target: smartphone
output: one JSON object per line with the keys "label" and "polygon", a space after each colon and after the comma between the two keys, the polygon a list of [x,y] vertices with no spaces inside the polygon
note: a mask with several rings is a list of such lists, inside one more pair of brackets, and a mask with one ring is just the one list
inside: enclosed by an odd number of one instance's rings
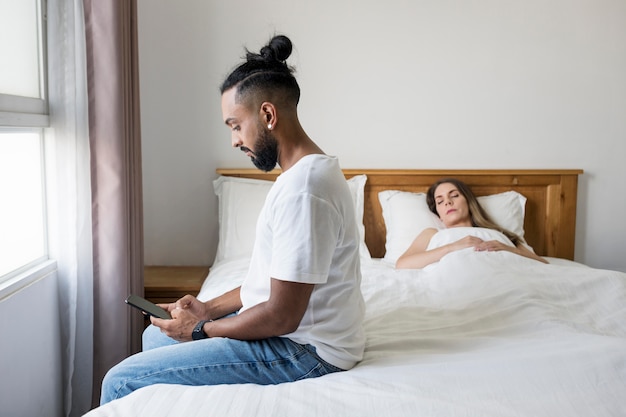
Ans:
{"label": "smartphone", "polygon": [[148,315],[154,316],[158,318],[165,319],[172,319],[171,315],[167,311],[153,303],[141,297],[134,295],[129,295],[125,302],[133,307],[137,308],[143,312]]}

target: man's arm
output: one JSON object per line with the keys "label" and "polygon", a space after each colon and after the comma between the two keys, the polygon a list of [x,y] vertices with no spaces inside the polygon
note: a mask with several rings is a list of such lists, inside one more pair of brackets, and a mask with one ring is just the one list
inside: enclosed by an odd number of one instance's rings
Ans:
{"label": "man's arm", "polygon": [[216,321],[205,323],[204,332],[210,337],[227,337],[240,340],[255,340],[284,335],[295,331],[299,325],[307,308],[314,285],[284,281],[272,278],[270,297],[268,301],[259,304],[235,316]]}
{"label": "man's arm", "polygon": [[241,287],[238,287],[214,299],[210,300],[205,303],[205,319],[217,319],[237,311],[242,307],[242,304],[240,296],[240,291]]}
{"label": "man's arm", "polygon": [[[276,279],[271,279],[271,290],[269,300],[259,304],[237,315],[205,323],[203,330],[210,337],[225,337],[241,340],[256,340],[288,334],[296,330],[306,310],[314,285],[283,281]],[[151,317],[152,323],[160,328],[168,336],[180,341],[186,341],[191,340],[191,332],[198,321],[218,318],[233,312],[241,307],[240,289],[238,288],[215,299],[201,303],[191,296],[187,296],[177,302],[175,307],[170,310],[173,320],[165,320]],[[233,310],[234,305],[239,307]],[[200,310],[199,305],[204,306]]]}

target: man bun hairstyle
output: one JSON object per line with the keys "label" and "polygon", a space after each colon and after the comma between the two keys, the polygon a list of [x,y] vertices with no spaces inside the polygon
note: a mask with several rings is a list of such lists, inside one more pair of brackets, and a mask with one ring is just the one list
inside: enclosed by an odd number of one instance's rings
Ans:
{"label": "man bun hairstyle", "polygon": [[264,101],[269,97],[275,97],[274,93],[280,93],[285,100],[294,105],[298,105],[300,94],[300,88],[293,74],[295,70],[285,63],[291,54],[293,49],[291,40],[283,35],[275,35],[268,44],[262,47],[257,54],[246,49],[245,61],[234,69],[223,82],[220,88],[221,94],[232,88],[237,88],[236,100],[241,101],[249,97],[261,94]]}
{"label": "man bun hairstyle", "polygon": [[258,58],[265,61],[271,62],[276,61],[284,63],[291,54],[292,52],[292,44],[289,38],[283,35],[277,35],[270,40],[269,44],[261,48],[260,53],[256,54],[249,51],[248,50],[246,56],[247,60],[254,60]]}

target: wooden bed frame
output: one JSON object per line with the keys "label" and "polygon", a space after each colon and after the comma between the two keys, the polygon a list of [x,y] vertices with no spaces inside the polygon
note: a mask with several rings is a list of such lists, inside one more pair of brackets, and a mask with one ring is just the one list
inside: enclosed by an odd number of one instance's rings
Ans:
{"label": "wooden bed frame", "polygon": [[[425,192],[432,183],[444,177],[451,177],[459,179],[469,185],[477,196],[493,194],[513,190],[523,194],[527,199],[525,221],[525,239],[538,255],[574,260],[578,174],[582,174],[583,170],[433,170],[343,169],[346,178],[365,173],[368,177],[365,188],[364,211],[365,240],[373,258],[382,258],[385,252],[386,231],[378,196],[379,191],[391,189],[415,192]],[[270,180],[274,180],[280,173],[280,169],[265,173],[255,169],[218,169],[217,173],[221,175]]]}

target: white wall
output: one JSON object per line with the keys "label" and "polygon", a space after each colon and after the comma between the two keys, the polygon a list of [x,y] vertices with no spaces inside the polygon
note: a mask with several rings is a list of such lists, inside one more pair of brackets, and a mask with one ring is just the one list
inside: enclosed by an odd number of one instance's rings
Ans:
{"label": "white wall", "polygon": [[0,377],[0,415],[19,417],[55,417],[63,415],[63,388],[61,364],[61,337],[56,270],[9,296],[0,296]]}
{"label": "white wall", "polygon": [[626,271],[624,244],[626,233],[626,195],[624,191],[626,142],[626,2],[619,0],[523,0],[502,2],[495,0],[389,0],[385,1],[297,0],[228,0],[139,0],[140,69],[144,165],[145,257],[147,264],[211,264],[216,248],[216,202],[211,185],[217,167],[253,167],[243,154],[230,148],[230,136],[221,119],[218,85],[243,55],[244,45],[256,52],[275,32],[289,35],[296,47],[290,63],[296,66],[302,93],[300,116],[307,133],[328,153],[339,156],[344,168],[478,168],[584,168],[579,184],[576,260],[597,267]]}

